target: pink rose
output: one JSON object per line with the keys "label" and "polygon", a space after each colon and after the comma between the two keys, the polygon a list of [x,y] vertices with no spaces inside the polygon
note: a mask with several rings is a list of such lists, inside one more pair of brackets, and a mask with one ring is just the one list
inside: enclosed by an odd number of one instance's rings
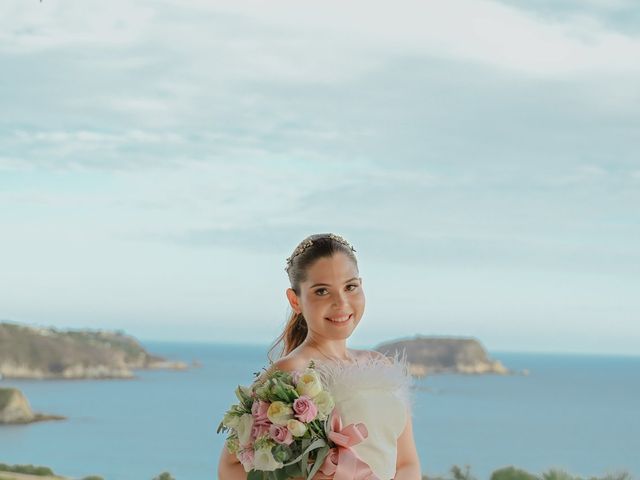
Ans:
{"label": "pink rose", "polygon": [[252,409],[252,414],[254,418],[254,423],[260,425],[264,425],[272,423],[268,420],[267,413],[270,403],[260,400],[253,402]]}
{"label": "pink rose", "polygon": [[302,422],[307,423],[311,421],[317,417],[318,411],[317,407],[310,397],[306,395],[302,395],[294,401],[293,405],[293,409],[297,418]]}
{"label": "pink rose", "polygon": [[267,424],[258,424],[254,423],[251,430],[251,437],[252,439],[256,439],[261,436],[268,434],[270,430],[269,431],[271,423]]}
{"label": "pink rose", "polygon": [[246,472],[248,472],[254,468],[254,452],[253,448],[246,448],[238,452],[238,458],[243,466]]}
{"label": "pink rose", "polygon": [[339,449],[336,447],[330,449],[321,466],[319,470],[324,475],[332,477],[335,473],[337,468],[339,457]]}
{"label": "pink rose", "polygon": [[286,426],[272,424],[269,428],[270,437],[278,443],[282,444],[289,445],[293,442],[293,438],[292,434]]}

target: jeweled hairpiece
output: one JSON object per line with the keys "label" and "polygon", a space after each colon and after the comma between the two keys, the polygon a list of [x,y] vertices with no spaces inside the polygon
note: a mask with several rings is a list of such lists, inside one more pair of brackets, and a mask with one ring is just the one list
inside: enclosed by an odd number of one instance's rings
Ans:
{"label": "jeweled hairpiece", "polygon": [[[294,251],[291,256],[286,259],[287,266],[284,268],[286,272],[292,264],[294,258],[301,254],[308,248],[313,245],[314,241],[312,240],[307,240],[299,245]],[[356,252],[355,248],[346,240],[342,236],[330,233],[325,237],[321,237],[315,240],[323,239],[328,237],[348,247],[352,252]]]}

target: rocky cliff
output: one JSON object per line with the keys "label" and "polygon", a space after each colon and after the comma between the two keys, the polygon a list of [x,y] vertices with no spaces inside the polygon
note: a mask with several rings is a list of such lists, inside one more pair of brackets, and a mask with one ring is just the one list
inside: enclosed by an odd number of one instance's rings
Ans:
{"label": "rocky cliff", "polygon": [[0,326],[0,378],[35,378],[39,379],[62,378],[69,379],[92,378],[130,378],[134,376],[132,370],[156,368],[184,369],[188,366],[182,362],[172,362],[150,354],[141,346],[137,340],[121,332],[81,330],[61,330],[3,322]]}
{"label": "rocky cliff", "polygon": [[20,390],[13,388],[0,388],[0,424],[20,424],[46,420],[61,419],[66,418],[61,416],[41,414],[33,412],[25,396]]}
{"label": "rocky cliff", "polygon": [[473,374],[505,374],[512,373],[498,361],[490,359],[486,351],[479,341],[473,338],[442,337],[428,336],[416,336],[415,338],[388,342],[379,345],[374,349],[386,355],[393,355],[397,352],[406,351],[407,359],[410,365],[411,374],[418,376],[446,373]]}

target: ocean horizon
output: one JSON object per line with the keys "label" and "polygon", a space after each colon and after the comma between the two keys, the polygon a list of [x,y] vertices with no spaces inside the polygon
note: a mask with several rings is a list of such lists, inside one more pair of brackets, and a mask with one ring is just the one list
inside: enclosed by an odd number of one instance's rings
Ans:
{"label": "ocean horizon", "polygon": [[[640,439],[637,434],[640,430],[640,356],[573,353],[547,353],[488,351],[489,355],[514,371],[528,370],[528,375],[435,375],[415,380],[414,433],[424,475],[445,475],[453,465],[470,466],[471,473],[479,479],[488,478],[493,470],[510,465],[538,474],[555,467],[585,477],[626,470],[634,476],[640,475]],[[68,420],[0,427],[0,463],[46,465],[58,474],[76,478],[96,474],[108,480],[150,479],[167,470],[178,480],[217,479],[217,463],[225,435],[214,433],[226,409],[236,401],[234,390],[238,384],[250,384],[254,373],[266,366],[268,345],[221,344],[200,342],[141,341],[147,351],[173,360],[198,361],[202,366],[184,371],[141,370],[130,380],[0,380],[0,386],[20,388],[36,412],[64,415]]]}

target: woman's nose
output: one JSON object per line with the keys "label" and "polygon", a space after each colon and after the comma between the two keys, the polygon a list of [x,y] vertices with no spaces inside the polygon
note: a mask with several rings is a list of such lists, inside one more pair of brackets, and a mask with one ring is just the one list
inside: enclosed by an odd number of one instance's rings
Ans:
{"label": "woman's nose", "polygon": [[336,306],[340,306],[346,304],[347,302],[347,297],[345,293],[336,293],[333,298],[333,302]]}

